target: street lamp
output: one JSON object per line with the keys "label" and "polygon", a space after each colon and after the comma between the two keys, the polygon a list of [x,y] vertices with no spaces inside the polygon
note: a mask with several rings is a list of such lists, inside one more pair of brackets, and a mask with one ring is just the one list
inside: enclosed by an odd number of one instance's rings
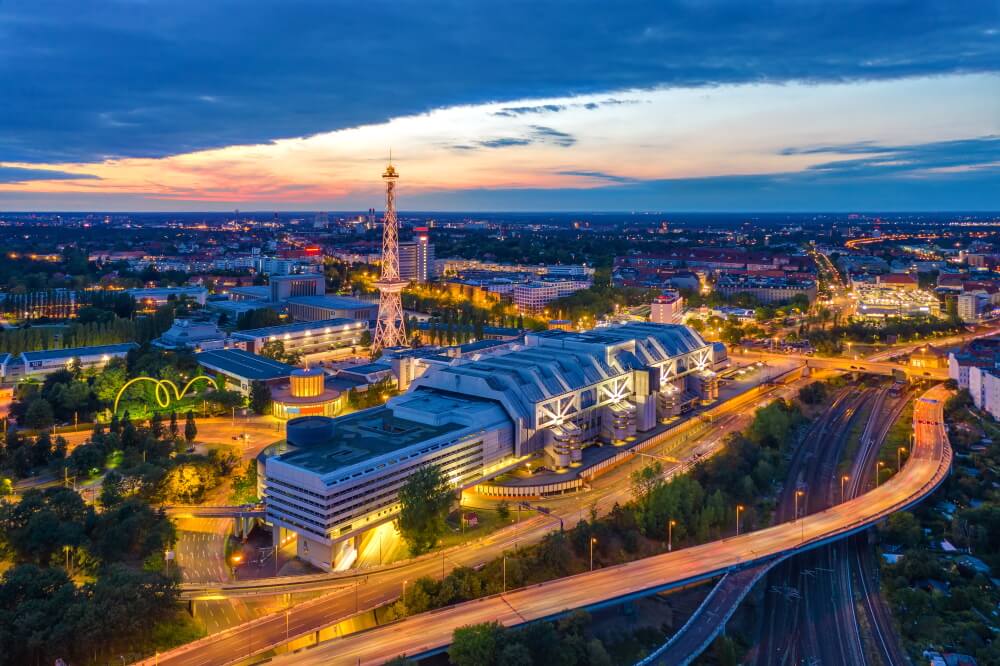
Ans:
{"label": "street lamp", "polygon": [[740,512],[744,510],[744,505],[736,505],[736,533],[738,537],[740,530]]}
{"label": "street lamp", "polygon": [[795,506],[794,514],[794,518],[793,522],[798,519],[799,515],[799,498],[805,494],[803,490],[799,489],[800,490],[796,490],[794,498]]}
{"label": "street lamp", "polygon": [[845,490],[845,484],[849,479],[849,475],[843,475],[841,478],[841,494],[842,502],[846,501]]}
{"label": "street lamp", "polygon": [[668,552],[672,552],[672,529],[676,524],[676,520],[669,520],[668,525]]}
{"label": "street lamp", "polygon": [[593,561],[593,554],[594,546],[597,542],[596,537],[591,537],[590,542],[590,571],[593,571],[594,566]]}
{"label": "street lamp", "polygon": [[234,579],[237,574],[237,568],[236,568],[243,558],[241,553],[237,552],[231,556],[230,560]]}
{"label": "street lamp", "polygon": [[898,447],[897,452],[897,471],[901,471],[901,455],[907,452],[907,449],[904,447]]}
{"label": "street lamp", "polygon": [[876,488],[878,488],[880,483],[880,476],[881,468],[885,466],[885,464],[883,461],[879,461],[876,468]]}

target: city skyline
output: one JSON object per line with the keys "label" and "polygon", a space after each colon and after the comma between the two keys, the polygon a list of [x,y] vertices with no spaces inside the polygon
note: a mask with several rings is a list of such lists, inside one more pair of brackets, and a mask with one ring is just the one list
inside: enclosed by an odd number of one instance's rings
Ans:
{"label": "city skyline", "polygon": [[675,211],[680,212],[997,210],[1000,206],[1000,70],[997,11],[983,8],[777,5],[750,12],[729,4],[716,7],[629,3],[610,12],[596,4],[571,13],[547,7],[529,17],[516,5],[506,18],[457,4],[432,12],[405,4],[348,9],[300,3],[280,11],[261,10],[234,18],[222,8],[103,3],[81,17],[59,2],[48,10],[0,9],[1,54],[9,64],[0,80],[13,94],[0,116],[0,210],[202,211],[245,210],[366,210],[380,200],[380,167],[390,150],[407,171],[404,211]]}

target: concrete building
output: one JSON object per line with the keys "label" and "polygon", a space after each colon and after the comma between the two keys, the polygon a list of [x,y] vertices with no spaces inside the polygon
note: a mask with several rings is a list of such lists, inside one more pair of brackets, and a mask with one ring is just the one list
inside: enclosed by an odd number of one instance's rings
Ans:
{"label": "concrete building", "polygon": [[550,302],[589,287],[591,283],[587,280],[581,279],[560,279],[529,282],[525,284],[515,284],[511,292],[513,303],[524,312],[535,313],[543,311]]}
{"label": "concrete building", "polygon": [[417,236],[411,241],[398,243],[400,279],[423,283],[434,277],[434,245],[430,243],[426,231],[422,232],[418,231]]}
{"label": "concrete building", "polygon": [[436,464],[456,489],[472,486],[520,463],[527,456],[541,451],[554,468],[580,465],[583,448],[593,445],[621,446],[694,403],[717,399],[717,379],[713,369],[725,362],[725,347],[708,343],[686,326],[631,323],[579,333],[548,331],[528,334],[523,344],[466,358],[404,357],[399,362],[412,365],[404,374],[413,378],[406,392],[382,406],[333,419],[299,419],[288,422],[288,451],[265,453],[258,459],[268,519],[275,527],[275,539],[280,539],[290,530],[298,536],[298,556],[324,569],[343,569],[354,561],[362,533],[393,518],[398,509],[397,491],[415,469]]}
{"label": "concrete building", "polygon": [[273,302],[280,302],[288,300],[294,297],[324,295],[325,291],[325,276],[321,274],[298,274],[294,275],[275,275],[270,277],[269,282],[270,293],[269,300]]}
{"label": "concrete building", "polygon": [[197,363],[211,373],[221,375],[225,378],[226,388],[239,391],[245,395],[249,395],[252,383],[257,380],[273,386],[282,383],[286,383],[296,367],[239,349],[226,349],[200,352],[196,356]]}
{"label": "concrete building", "polygon": [[1000,370],[993,368],[982,368],[973,366],[968,369],[969,384],[968,388],[976,407],[987,412],[995,419],[1000,419]]}
{"label": "concrete building", "polygon": [[767,277],[724,275],[719,278],[715,286],[716,291],[727,297],[735,296],[742,293],[746,293],[756,298],[763,303],[775,303],[786,302],[799,295],[805,295],[811,304],[815,299],[817,292],[816,281],[809,279],[799,279],[783,277]]}
{"label": "concrete building", "polygon": [[197,351],[216,349],[221,349],[226,346],[227,336],[214,322],[204,319],[181,318],[175,320],[170,328],[158,338],[152,341],[152,345],[162,349],[173,350],[191,349]]}
{"label": "concrete building", "polygon": [[125,358],[130,350],[139,348],[137,344],[129,343],[27,352],[21,353],[19,364],[9,363],[10,376],[33,377],[42,377],[58,370],[67,369],[75,360],[79,360],[80,366],[84,369],[89,370],[103,368],[112,358]]}
{"label": "concrete building", "polygon": [[205,305],[208,293],[207,289],[201,286],[191,287],[147,288],[126,290],[144,309],[154,309],[172,300],[177,300],[183,297],[194,301],[201,305]]}
{"label": "concrete building", "polygon": [[668,294],[662,294],[656,297],[651,304],[650,321],[654,323],[665,324],[669,324],[680,323],[684,308],[684,300],[678,293],[672,293]]}
{"label": "concrete building", "polygon": [[282,341],[286,353],[298,353],[305,356],[358,345],[362,334],[368,329],[368,322],[345,318],[333,318],[234,332],[231,337],[234,345],[258,355],[268,342]]}
{"label": "concrete building", "polygon": [[291,298],[285,303],[288,314],[295,320],[308,322],[333,319],[348,319],[364,322],[369,322],[374,320],[377,314],[378,307],[377,303],[371,303],[347,297],[321,295],[323,296],[303,296]]}
{"label": "concrete building", "polygon": [[972,293],[962,293],[956,297],[956,307],[958,316],[960,320],[966,323],[974,323],[980,321],[983,317],[984,313],[990,308],[990,299],[986,294],[970,292]]}
{"label": "concrete building", "polygon": [[940,317],[941,313],[940,302],[934,294],[925,291],[876,285],[856,289],[857,302],[854,317],[882,323],[888,318]]}

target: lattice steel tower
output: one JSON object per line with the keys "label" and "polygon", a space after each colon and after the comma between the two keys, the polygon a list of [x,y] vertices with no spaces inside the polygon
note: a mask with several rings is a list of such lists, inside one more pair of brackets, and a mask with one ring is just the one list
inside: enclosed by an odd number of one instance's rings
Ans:
{"label": "lattice steel tower", "polygon": [[399,270],[398,225],[395,202],[395,187],[398,174],[392,165],[391,160],[382,176],[386,183],[386,210],[384,218],[381,270],[380,278],[375,284],[380,293],[378,315],[372,347],[372,357],[376,356],[386,347],[406,346],[407,342],[404,327],[404,318],[400,294],[407,282],[400,279]]}

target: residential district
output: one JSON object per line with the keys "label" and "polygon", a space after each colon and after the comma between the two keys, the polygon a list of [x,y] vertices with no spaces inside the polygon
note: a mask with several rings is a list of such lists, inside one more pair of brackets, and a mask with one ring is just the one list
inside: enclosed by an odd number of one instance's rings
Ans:
{"label": "residential district", "polygon": [[[592,664],[703,663],[998,664],[1000,453],[1000,220],[986,216],[826,215],[737,216],[404,215],[388,197],[387,209],[353,214],[1,214],[0,368],[3,445],[0,449],[0,664],[545,663],[576,649]],[[390,165],[382,175],[390,195],[400,174]]]}

